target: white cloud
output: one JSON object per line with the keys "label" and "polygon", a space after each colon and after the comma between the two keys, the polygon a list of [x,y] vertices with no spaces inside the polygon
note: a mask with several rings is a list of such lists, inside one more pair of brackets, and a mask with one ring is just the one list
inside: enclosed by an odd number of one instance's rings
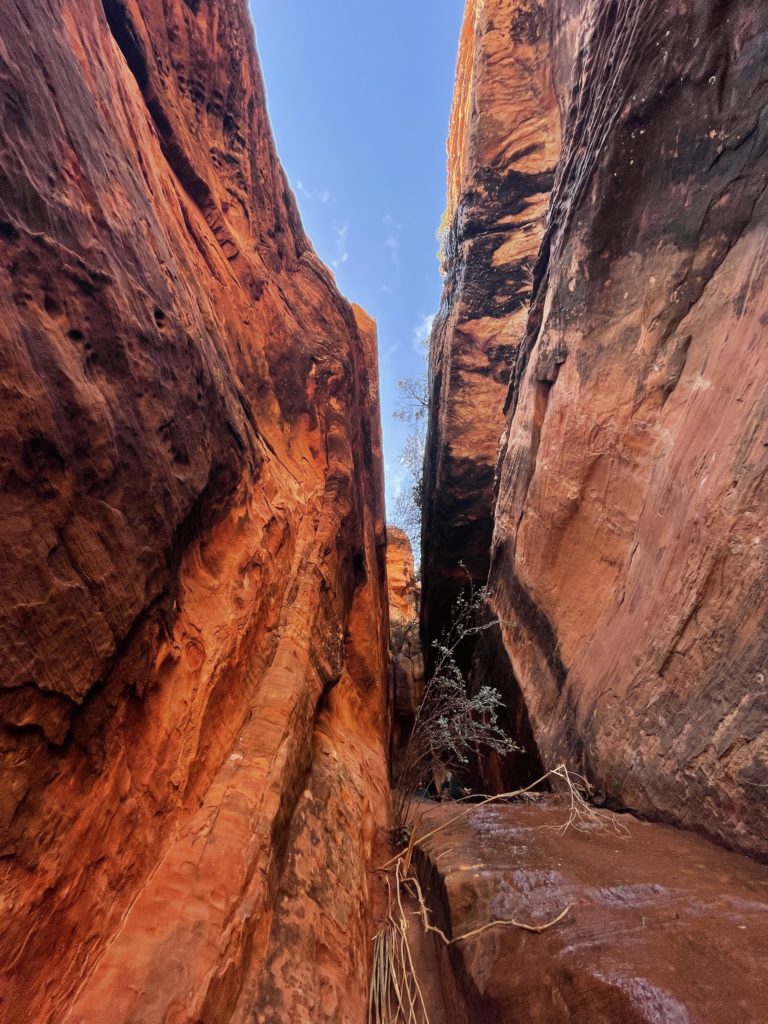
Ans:
{"label": "white cloud", "polygon": [[332,198],[332,193],[327,189],[312,189],[306,186],[302,179],[297,179],[296,184],[296,190],[301,196],[310,201],[316,200],[323,204],[327,204]]}
{"label": "white cloud", "polygon": [[349,255],[347,248],[347,238],[349,227],[349,223],[339,224],[333,222],[332,226],[336,237],[336,241],[337,259],[331,260],[331,264],[335,269],[348,261]]}
{"label": "white cloud", "polygon": [[414,330],[413,346],[415,351],[423,355],[428,346],[431,332],[436,315],[435,313],[428,315],[422,315]]}
{"label": "white cloud", "polygon": [[402,225],[395,222],[393,218],[390,214],[386,214],[383,219],[382,223],[388,230],[385,237],[385,245],[389,252],[391,261],[396,268],[399,268],[399,236]]}
{"label": "white cloud", "polygon": [[381,357],[382,361],[386,360],[396,353],[399,348],[399,343],[393,343],[382,353]]}
{"label": "white cloud", "polygon": [[408,471],[403,467],[401,467],[391,476],[392,492],[393,499],[396,500],[400,497],[403,491],[403,487]]}

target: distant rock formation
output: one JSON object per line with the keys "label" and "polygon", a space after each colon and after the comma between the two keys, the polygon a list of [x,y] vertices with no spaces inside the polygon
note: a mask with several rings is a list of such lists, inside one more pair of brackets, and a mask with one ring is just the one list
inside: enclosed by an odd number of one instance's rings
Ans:
{"label": "distant rock formation", "polygon": [[385,532],[374,324],[344,300],[308,242],[273,145],[245,0],[65,0],[56,4],[0,1],[0,125],[1,369],[0,622],[5,667],[0,688],[0,889],[4,910],[0,952],[0,1016],[6,1024],[189,1021],[360,1021],[365,1013],[369,932],[368,867],[374,840],[387,814]]}
{"label": "distant rock formation", "polygon": [[[490,563],[491,613],[500,619],[501,641],[492,652],[513,707],[521,701],[546,766],[564,761],[586,774],[607,802],[705,833],[723,845],[768,857],[768,632],[767,462],[768,351],[763,343],[768,316],[768,120],[768,9],[748,2],[690,4],[489,0],[468,4],[451,126],[446,292],[431,344],[432,396],[423,552],[425,637],[433,637],[459,557],[479,580]],[[493,462],[498,463],[495,496],[490,495]],[[501,394],[508,379],[502,432]]]}
{"label": "distant rock formation", "polygon": [[413,724],[415,715],[423,696],[424,680],[424,668],[419,629],[419,610],[420,586],[415,577],[413,552],[407,534],[399,528],[387,525],[387,574],[389,601],[390,641],[390,669],[392,677],[391,705],[392,711],[391,760],[395,775]]}

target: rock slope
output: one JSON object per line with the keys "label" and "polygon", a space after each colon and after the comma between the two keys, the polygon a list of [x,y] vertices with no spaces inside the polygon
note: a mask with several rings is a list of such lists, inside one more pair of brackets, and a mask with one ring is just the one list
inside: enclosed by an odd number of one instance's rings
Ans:
{"label": "rock slope", "polygon": [[[547,26],[538,34],[534,59],[556,95],[559,149],[545,232],[530,288],[532,300],[524,328],[518,311],[501,312],[502,324],[513,323],[503,439],[499,455],[490,574],[493,613],[501,620],[500,652],[523,700],[544,765],[565,761],[585,773],[607,801],[708,834],[726,846],[768,857],[768,760],[766,462],[768,275],[766,268],[768,152],[768,9],[742,0],[721,4],[618,3],[549,1],[498,4],[504,18]],[[498,316],[499,284],[467,250],[449,248],[449,283],[483,275],[489,290],[476,315]],[[447,414],[442,396],[431,417],[441,451],[459,445],[469,413]],[[443,502],[444,531],[461,528],[466,511],[435,473],[429,478],[428,508]],[[484,516],[491,455],[486,453],[466,465],[466,494],[474,488]],[[462,352],[465,338],[446,338],[439,324],[431,342],[436,395],[447,352]],[[426,538],[423,563],[450,574],[455,554]],[[496,223],[517,215],[518,199],[487,203]],[[512,107],[497,114],[511,139],[520,119]],[[486,68],[480,56],[478,70],[506,81],[503,61]],[[517,36],[507,34],[503,52],[516,53]],[[489,405],[477,390],[474,409],[484,413]],[[533,139],[541,148],[552,143],[553,132]],[[504,134],[494,118],[488,134]],[[470,357],[486,360],[479,344]]]}
{"label": "rock slope", "polygon": [[0,889],[4,910],[0,952],[0,1017],[9,1024],[42,1021],[119,1021],[360,1020],[364,1011],[368,933],[367,866],[386,808],[386,611],[383,507],[374,326],[344,301],[306,239],[272,141],[245,0],[0,0],[0,271],[2,411],[0,415],[0,626],[6,665],[0,689]]}

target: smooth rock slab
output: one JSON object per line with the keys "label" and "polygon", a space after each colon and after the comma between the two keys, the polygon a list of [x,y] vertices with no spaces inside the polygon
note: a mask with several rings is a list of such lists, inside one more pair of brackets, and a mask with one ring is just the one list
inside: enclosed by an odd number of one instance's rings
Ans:
{"label": "smooth rock slab", "polygon": [[[496,919],[514,919],[542,925],[571,905],[564,920],[540,935],[502,926],[450,947],[453,966],[470,1008],[484,1024],[512,1021],[551,1024],[765,1024],[768,1001],[768,868],[676,829],[606,812],[607,829],[559,831],[569,812],[560,798],[548,798],[536,805],[487,805],[452,823],[424,844],[420,869],[428,884],[428,899],[442,925],[457,936]],[[437,805],[426,811],[421,828],[428,830],[456,818],[460,805]],[[614,822],[629,830],[625,837],[610,827]]]}

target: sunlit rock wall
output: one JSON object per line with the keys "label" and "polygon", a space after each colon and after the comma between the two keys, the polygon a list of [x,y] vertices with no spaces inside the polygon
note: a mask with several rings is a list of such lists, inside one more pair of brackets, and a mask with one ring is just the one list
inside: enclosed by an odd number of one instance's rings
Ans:
{"label": "sunlit rock wall", "polygon": [[413,554],[407,533],[390,525],[387,529],[387,574],[390,622],[390,657],[392,717],[391,756],[393,770],[395,774],[405,749],[424,690],[424,661],[421,646],[419,620],[420,583],[416,580]]}
{"label": "sunlit rock wall", "polygon": [[430,345],[430,410],[425,477],[422,551],[424,623],[430,639],[439,636],[449,617],[452,604],[469,579],[481,585],[487,577],[492,526],[493,477],[504,420],[503,407],[511,365],[526,319],[534,263],[544,229],[544,220],[560,143],[560,120],[549,57],[549,12],[546,4],[468,0],[461,34],[448,145],[448,195],[443,227],[444,290]]}
{"label": "sunlit rock wall", "polygon": [[364,1016],[368,932],[367,870],[377,831],[386,822],[386,593],[375,330],[362,312],[356,317],[311,249],[274,149],[244,0],[63,0],[59,3],[0,0],[0,265],[1,347],[0,629],[6,666],[0,686],[0,896],[0,1016],[5,1022],[114,1022],[287,1020],[356,1021]]}

